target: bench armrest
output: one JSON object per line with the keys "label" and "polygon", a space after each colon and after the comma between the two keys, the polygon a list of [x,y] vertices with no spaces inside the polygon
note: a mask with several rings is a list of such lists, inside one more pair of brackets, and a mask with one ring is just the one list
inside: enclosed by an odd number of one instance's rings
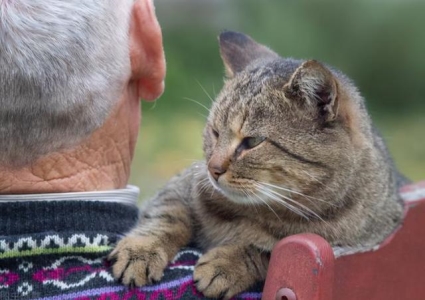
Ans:
{"label": "bench armrest", "polygon": [[328,242],[318,235],[306,233],[290,236],[282,240],[277,244],[272,252],[267,276],[263,293],[263,300],[327,300],[332,299],[332,292],[334,276],[334,262],[335,260],[332,248]]}

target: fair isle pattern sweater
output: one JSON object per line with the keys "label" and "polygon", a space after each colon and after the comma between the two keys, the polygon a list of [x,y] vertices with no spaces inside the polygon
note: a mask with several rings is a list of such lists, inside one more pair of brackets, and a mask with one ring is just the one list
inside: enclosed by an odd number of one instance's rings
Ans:
{"label": "fair isle pattern sweater", "polygon": [[[5,201],[0,198],[0,299],[31,299],[48,300],[71,299],[85,300],[94,299],[104,300],[131,299],[156,300],[181,299],[205,299],[196,290],[192,277],[194,266],[201,253],[195,249],[182,249],[166,269],[163,279],[155,285],[130,289],[115,281],[111,274],[109,265],[105,258],[117,241],[137,223],[138,211],[135,203],[107,201],[97,201],[91,197],[84,199],[75,194],[75,200],[71,199],[56,201],[50,197],[48,200],[26,201],[25,198],[12,201]],[[250,292],[241,294],[234,299],[261,299],[260,284]]]}

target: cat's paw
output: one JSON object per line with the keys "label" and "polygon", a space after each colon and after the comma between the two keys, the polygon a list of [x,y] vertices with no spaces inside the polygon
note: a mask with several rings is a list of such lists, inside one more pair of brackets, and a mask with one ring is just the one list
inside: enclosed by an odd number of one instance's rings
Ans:
{"label": "cat's paw", "polygon": [[247,268],[243,264],[237,263],[241,261],[235,255],[238,251],[235,252],[231,247],[219,247],[211,250],[202,256],[195,267],[194,274],[194,280],[198,290],[208,297],[224,299],[229,299],[239,293],[249,288],[256,280],[247,272]]}
{"label": "cat's paw", "polygon": [[168,257],[166,252],[157,239],[149,237],[141,237],[130,236],[122,239],[108,257],[108,258],[112,263],[112,270],[114,277],[125,285],[136,286],[142,286],[153,283],[160,280],[163,276],[163,272],[168,263]]}

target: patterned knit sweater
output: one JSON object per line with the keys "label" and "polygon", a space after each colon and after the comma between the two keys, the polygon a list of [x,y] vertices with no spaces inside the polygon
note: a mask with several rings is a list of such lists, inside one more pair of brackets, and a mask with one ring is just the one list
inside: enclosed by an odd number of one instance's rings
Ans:
{"label": "patterned knit sweater", "polygon": [[[110,267],[105,258],[119,238],[136,224],[139,215],[135,201],[98,201],[91,196],[84,198],[88,193],[73,193],[71,198],[54,200],[51,195],[45,199],[29,200],[11,196],[0,196],[0,299],[41,299],[45,300],[72,299],[86,300],[91,299],[107,300],[128,299],[158,300],[165,299],[203,299],[202,295],[197,292],[192,279],[193,268],[201,253],[195,249],[182,249],[167,268],[163,279],[157,284],[140,288],[129,289],[115,281],[110,272]],[[248,292],[239,295],[234,299],[261,299],[261,285]]]}

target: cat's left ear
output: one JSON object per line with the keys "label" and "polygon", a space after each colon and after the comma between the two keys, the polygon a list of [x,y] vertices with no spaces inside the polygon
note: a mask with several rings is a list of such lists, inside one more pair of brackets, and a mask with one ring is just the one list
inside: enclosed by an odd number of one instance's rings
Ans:
{"label": "cat's left ear", "polygon": [[221,33],[219,37],[220,53],[226,69],[226,74],[229,78],[233,78],[238,73],[242,71],[252,62],[258,59],[265,58],[276,58],[279,56],[267,47],[258,43],[247,35],[241,33],[229,31],[226,31]]}
{"label": "cat's left ear", "polygon": [[314,60],[310,60],[305,62],[294,72],[289,81],[284,87],[284,94],[286,98],[295,101],[304,101],[307,106],[315,106],[320,109],[320,112],[326,121],[332,121],[336,119],[338,112],[338,87],[337,82],[330,70],[320,63]]}

